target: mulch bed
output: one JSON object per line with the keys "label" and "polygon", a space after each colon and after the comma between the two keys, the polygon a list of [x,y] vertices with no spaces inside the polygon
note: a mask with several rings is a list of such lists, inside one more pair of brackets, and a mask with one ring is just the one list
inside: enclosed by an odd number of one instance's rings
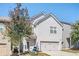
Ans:
{"label": "mulch bed", "polygon": [[61,51],[67,52],[74,53],[79,53],[79,48],[70,48],[72,49],[67,49]]}
{"label": "mulch bed", "polygon": [[71,48],[71,50],[79,50],[79,48]]}
{"label": "mulch bed", "polygon": [[14,53],[10,56],[20,56],[16,53]]}
{"label": "mulch bed", "polygon": [[26,56],[30,55],[31,56],[51,56],[47,54],[42,52],[38,52],[36,55],[34,52],[26,52],[22,54],[22,55]]}

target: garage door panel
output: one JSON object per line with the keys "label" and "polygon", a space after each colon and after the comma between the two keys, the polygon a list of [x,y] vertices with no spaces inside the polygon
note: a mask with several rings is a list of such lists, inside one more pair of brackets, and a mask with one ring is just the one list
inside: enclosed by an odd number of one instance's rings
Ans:
{"label": "garage door panel", "polygon": [[0,45],[0,56],[6,55],[7,51],[7,50],[6,47],[7,49],[6,45]]}
{"label": "garage door panel", "polygon": [[57,51],[58,49],[59,43],[57,42],[41,42],[41,51]]}

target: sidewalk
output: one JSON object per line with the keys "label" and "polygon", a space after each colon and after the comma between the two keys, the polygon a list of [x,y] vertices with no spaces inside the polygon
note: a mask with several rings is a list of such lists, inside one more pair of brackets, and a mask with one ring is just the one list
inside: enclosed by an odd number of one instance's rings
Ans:
{"label": "sidewalk", "polygon": [[79,56],[79,53],[73,53],[61,51],[54,51],[50,52],[44,52],[52,56]]}

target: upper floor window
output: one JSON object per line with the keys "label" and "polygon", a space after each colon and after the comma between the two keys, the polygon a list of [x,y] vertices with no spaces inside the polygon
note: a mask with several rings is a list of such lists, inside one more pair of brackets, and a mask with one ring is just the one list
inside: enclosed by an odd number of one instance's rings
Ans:
{"label": "upper floor window", "polygon": [[55,27],[50,26],[50,33],[55,33],[56,35],[57,31],[57,28]]}

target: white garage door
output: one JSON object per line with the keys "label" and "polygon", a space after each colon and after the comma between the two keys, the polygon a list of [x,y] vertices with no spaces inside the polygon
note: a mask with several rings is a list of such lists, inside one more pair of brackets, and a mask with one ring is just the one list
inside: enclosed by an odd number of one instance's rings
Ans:
{"label": "white garage door", "polygon": [[7,46],[4,44],[0,44],[0,56],[6,56],[8,51],[7,50]]}
{"label": "white garage door", "polygon": [[58,50],[59,42],[41,42],[41,51],[57,51]]}

